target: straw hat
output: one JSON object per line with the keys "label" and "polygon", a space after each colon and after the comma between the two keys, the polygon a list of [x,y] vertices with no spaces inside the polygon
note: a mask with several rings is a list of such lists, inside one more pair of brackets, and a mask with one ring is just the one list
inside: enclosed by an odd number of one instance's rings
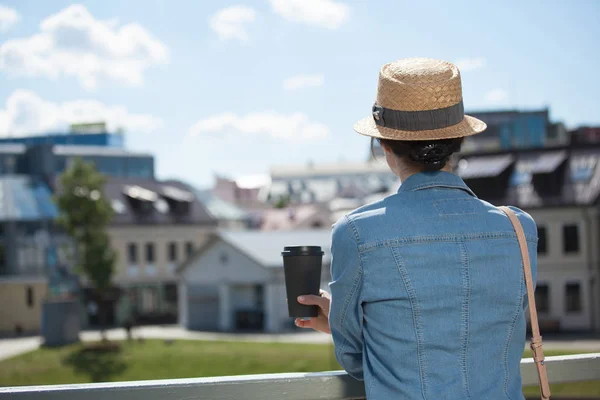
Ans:
{"label": "straw hat", "polygon": [[397,61],[383,66],[379,75],[377,99],[372,111],[372,115],[357,122],[354,127],[355,131],[363,135],[384,139],[397,140],[434,140],[463,137],[480,133],[486,129],[485,123],[464,113],[460,72],[454,64],[445,61],[423,58],[412,58]]}

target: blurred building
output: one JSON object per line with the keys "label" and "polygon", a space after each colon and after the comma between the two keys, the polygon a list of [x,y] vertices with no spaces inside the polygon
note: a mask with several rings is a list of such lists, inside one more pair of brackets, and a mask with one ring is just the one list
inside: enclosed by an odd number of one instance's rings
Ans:
{"label": "blurred building", "polygon": [[599,240],[600,216],[600,144],[584,144],[559,147],[496,152],[467,156],[460,161],[456,171],[479,197],[497,205],[514,205],[528,211],[537,222],[539,239],[538,248],[538,274],[536,296],[539,318],[546,331],[557,329],[565,331],[600,331],[600,287],[598,281],[600,270],[600,248],[597,244]]}
{"label": "blurred building", "polygon": [[[600,238],[600,144],[586,144],[483,152],[465,155],[458,161],[455,172],[463,178],[479,197],[496,205],[514,205],[528,211],[538,224],[538,271],[536,297],[539,319],[544,331],[600,331],[600,249],[597,245]],[[273,266],[281,266],[277,260],[281,247],[287,243],[313,243],[328,247],[329,230],[309,230],[296,228],[293,219],[299,216],[298,210],[304,206],[302,220],[307,219],[312,204],[304,205],[292,205],[274,212],[271,223],[264,225],[279,230],[275,232],[256,231],[220,235],[202,247],[182,268],[180,307],[180,320],[186,326],[197,329],[235,330],[247,323],[238,321],[255,321],[263,330],[278,330],[289,319],[272,301],[282,296],[272,284],[279,282]],[[319,204],[327,207],[333,221],[367,201],[374,201],[396,190],[363,198],[341,197]],[[211,315],[204,320],[199,319],[201,315]],[[296,210],[296,215],[290,214],[290,210]]]}
{"label": "blurred building", "polygon": [[274,208],[268,204],[263,206],[250,209],[248,211],[251,216],[250,224],[250,228],[265,231],[274,231],[278,230],[283,231],[317,229],[321,229],[330,227],[332,223],[331,214],[325,204],[308,204],[292,205],[282,208]]}
{"label": "blurred building", "polygon": [[258,176],[250,176],[245,179],[234,180],[220,176],[215,176],[215,184],[212,190],[212,194],[223,201],[240,206],[254,206],[260,203],[259,198],[259,194],[268,183],[268,177]]}
{"label": "blurred building", "polygon": [[51,192],[44,183],[28,175],[5,174],[0,176],[0,300],[4,306],[0,308],[0,334],[34,333],[40,331],[42,301],[48,294],[59,295],[77,288],[63,286],[77,285],[70,274],[70,259],[73,249],[73,242],[56,227],[54,221],[58,214]]}
{"label": "blurred building", "polygon": [[[106,132],[102,124],[78,125],[69,133],[44,136],[0,139],[0,281],[4,296],[18,296],[13,299],[14,304],[23,304],[28,313],[21,312],[22,306],[3,310],[2,319],[0,331],[38,331],[41,318],[41,302],[45,294],[55,295],[81,289],[72,274],[73,242],[54,224],[58,212],[51,195],[60,188],[58,177],[76,157],[95,164],[97,170],[107,176],[106,193],[116,214],[108,233],[118,258],[117,271],[112,283],[122,288],[122,296],[116,297],[108,315],[109,323],[120,324],[133,317],[139,322],[176,321],[177,291],[173,269],[206,240],[208,232],[216,228],[217,222],[204,206],[193,188],[181,182],[156,180],[154,174],[154,157],[150,154],[132,152],[125,149],[123,135]],[[88,302],[88,290],[84,280],[82,301],[88,310],[93,309]],[[98,322],[92,311],[87,321],[92,325]]]}
{"label": "blurred building", "polygon": [[549,118],[549,113],[548,109],[534,111],[521,111],[513,110],[503,111],[471,112],[468,114],[483,121],[487,124],[487,129],[483,132],[477,135],[465,139],[463,152],[469,152],[506,149],[535,148],[545,147],[548,136]]}
{"label": "blurred building", "polygon": [[397,178],[383,162],[377,162],[325,164],[320,165],[310,164],[304,165],[276,166],[271,169],[271,184],[262,191],[260,197],[265,203],[276,204],[283,201],[284,205],[291,204],[324,204],[338,198],[362,199],[377,193],[387,193],[392,187],[397,186]]}
{"label": "blurred building", "polygon": [[134,178],[114,178],[109,180],[105,188],[105,193],[114,208],[115,215],[108,231],[113,249],[117,252],[118,259],[113,282],[121,288],[122,294],[118,301],[111,310],[109,322],[121,325],[131,318],[137,323],[175,323],[177,319],[177,300],[178,292],[175,268],[208,240],[209,234],[215,230],[217,222],[207,210],[189,185],[179,181],[164,181]]}
{"label": "blurred building", "polygon": [[154,157],[149,154],[132,152],[119,147],[95,145],[53,145],[48,143],[31,145],[19,144],[4,144],[0,143],[0,175],[23,175],[34,176],[48,184],[52,185],[56,179],[69,165],[74,158],[80,158],[85,161],[93,163],[98,171],[110,177],[130,177],[152,179],[154,175]]}
{"label": "blurred building", "polygon": [[[467,112],[467,114],[482,120],[487,124],[487,129],[482,133],[465,138],[462,148],[463,153],[487,152],[505,150],[563,146],[569,143],[569,135],[563,123],[550,121],[548,109],[530,111],[508,110],[473,112]],[[383,151],[376,141],[369,159],[383,157]]]}
{"label": "blurred building", "polygon": [[573,130],[569,132],[570,143],[575,145],[589,143],[600,143],[600,127],[594,127],[584,126]]}
{"label": "blurred building", "polygon": [[275,231],[270,232],[258,231],[221,232],[215,235],[195,252],[192,257],[179,268],[179,323],[189,329],[215,331],[260,331],[277,332],[293,329],[293,319],[288,317],[281,252],[285,246],[292,244],[304,244],[321,246],[325,253],[323,260],[321,280],[321,288],[327,289],[330,278],[330,229],[323,230]]}

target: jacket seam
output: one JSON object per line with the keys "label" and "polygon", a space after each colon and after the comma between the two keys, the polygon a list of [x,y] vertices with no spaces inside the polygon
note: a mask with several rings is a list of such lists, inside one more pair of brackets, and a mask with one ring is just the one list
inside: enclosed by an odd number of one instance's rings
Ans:
{"label": "jacket seam", "polygon": [[354,225],[350,219],[346,215],[345,218],[353,232],[355,242],[357,250],[357,263],[358,261],[357,271],[353,279],[352,287],[344,300],[344,303],[341,316],[340,321],[341,326],[343,326],[351,300],[356,295],[357,289],[362,279],[363,272],[361,263],[362,263],[361,259],[357,241],[358,233]]}
{"label": "jacket seam", "polygon": [[[415,191],[432,188],[439,187],[457,189],[463,190],[472,196],[476,198],[478,197],[475,194],[467,185],[462,184],[456,184],[439,181],[432,181],[434,182],[429,182],[416,185],[408,189],[406,187],[403,191]],[[400,190],[403,188],[400,186]]]}
{"label": "jacket seam", "polygon": [[466,393],[467,399],[471,398],[469,381],[468,358],[469,333],[470,307],[470,267],[468,253],[465,242],[461,240],[460,245],[462,264],[461,272],[463,283],[463,293],[462,316],[461,337],[462,335],[461,346],[461,366],[463,377],[463,383]]}
{"label": "jacket seam", "polygon": [[[498,232],[492,232],[488,233],[437,235],[427,235],[403,237],[392,239],[381,240],[363,244],[358,246],[360,252],[366,252],[373,249],[391,246],[397,246],[401,244],[408,243],[448,242],[458,242],[466,240],[499,239],[505,239],[509,238],[516,239],[517,237],[514,232],[496,233]],[[526,237],[527,242],[534,244],[537,244],[538,240],[536,236],[528,235]]]}
{"label": "jacket seam", "polygon": [[420,310],[415,290],[412,285],[406,269],[403,265],[402,259],[396,248],[391,248],[392,255],[396,261],[396,265],[400,273],[405,289],[407,292],[411,306],[416,340],[417,344],[417,354],[421,383],[421,391],[423,399],[427,400],[427,378],[426,380],[427,367],[424,358],[424,342],[422,334],[422,328],[420,318]]}
{"label": "jacket seam", "polygon": [[[518,319],[522,311],[524,296],[523,288],[524,284],[524,271],[520,275],[520,293],[519,300],[517,304],[517,309],[510,324],[507,339],[505,343],[503,358],[504,358],[505,377],[504,382],[504,390],[506,395],[508,399],[512,399],[508,392],[509,367],[508,366],[508,352],[513,339],[514,333]],[[521,269],[523,269],[523,264],[521,261]]]}

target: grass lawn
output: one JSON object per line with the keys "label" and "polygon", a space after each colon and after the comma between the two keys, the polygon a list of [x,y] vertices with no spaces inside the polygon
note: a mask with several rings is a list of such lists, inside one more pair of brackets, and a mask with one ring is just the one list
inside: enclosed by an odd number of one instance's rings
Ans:
{"label": "grass lawn", "polygon": [[[286,372],[309,372],[335,370],[341,369],[334,358],[332,346],[319,344],[259,343],[200,341],[174,341],[170,345],[161,340],[146,340],[142,342],[123,342],[120,351],[102,353],[85,351],[82,343],[57,349],[44,348],[0,362],[0,386],[37,385],[94,382],[143,380]],[[600,381],[557,385],[552,385],[553,396],[600,396]],[[525,388],[526,395],[538,395],[537,387]],[[568,354],[568,352],[546,351],[546,355]],[[526,351],[525,356],[530,356],[530,352]]]}
{"label": "grass lawn", "polygon": [[83,351],[85,345],[79,344],[58,348],[44,348],[13,358],[0,361],[0,386],[32,385],[118,381],[182,378],[284,372],[310,372],[341,369],[334,358],[332,346],[316,344],[259,343],[202,341],[192,341],[180,340],[167,344],[161,340],[146,340],[142,342],[122,342],[121,352],[96,353]]}

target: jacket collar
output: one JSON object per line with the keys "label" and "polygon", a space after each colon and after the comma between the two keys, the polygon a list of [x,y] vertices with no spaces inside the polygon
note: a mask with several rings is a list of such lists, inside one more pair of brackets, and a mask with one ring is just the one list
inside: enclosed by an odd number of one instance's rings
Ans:
{"label": "jacket collar", "polygon": [[474,193],[459,176],[449,172],[441,171],[435,171],[433,172],[423,172],[411,175],[405,181],[401,183],[398,193],[421,190],[438,187],[456,189],[460,189],[465,191],[474,197],[478,197]]}

